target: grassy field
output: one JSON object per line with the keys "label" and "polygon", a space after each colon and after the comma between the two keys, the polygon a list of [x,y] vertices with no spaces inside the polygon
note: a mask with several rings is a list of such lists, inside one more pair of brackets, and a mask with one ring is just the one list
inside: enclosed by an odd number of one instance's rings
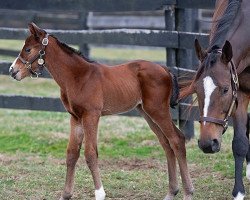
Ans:
{"label": "grassy field", "polygon": [[[4,109],[0,109],[0,200],[21,200],[25,199],[38,200],[44,199],[49,200],[58,199],[62,190],[65,179],[65,153],[69,129],[69,115],[65,113],[57,113]],[[102,178],[107,195],[107,199],[120,200],[126,199],[131,200],[156,200],[163,199],[167,192],[168,185],[166,163],[164,154],[155,136],[142,118],[130,117],[111,116],[102,118],[99,127],[99,155]],[[234,163],[231,149],[232,131],[230,128],[223,137],[222,151],[214,155],[205,155],[197,147],[197,137],[187,143],[188,160],[192,178],[195,187],[194,200],[200,200],[210,199],[215,200],[231,199],[231,192],[234,181]],[[59,89],[53,80],[43,79],[34,80],[28,79],[21,82],[12,81],[9,77],[0,76],[0,94],[23,94],[49,96],[58,97]],[[77,167],[74,199],[84,199],[88,200],[94,198],[94,190],[91,176],[84,160],[83,149]],[[92,56],[96,58],[105,58],[111,55],[117,57],[118,50],[98,48]],[[144,55],[143,59],[151,58],[153,60],[159,58],[160,50],[150,51],[144,54],[143,50],[137,51]],[[0,45],[11,48],[21,49],[22,42],[2,41]],[[126,50],[120,50],[121,54],[128,53],[125,57],[129,59],[136,55]],[[250,183],[244,178],[247,193],[249,193]],[[182,199],[181,191],[175,199]],[[198,136],[198,124],[196,124],[196,131]],[[180,188],[181,190],[181,181],[179,177]],[[249,194],[246,199],[250,199]]]}

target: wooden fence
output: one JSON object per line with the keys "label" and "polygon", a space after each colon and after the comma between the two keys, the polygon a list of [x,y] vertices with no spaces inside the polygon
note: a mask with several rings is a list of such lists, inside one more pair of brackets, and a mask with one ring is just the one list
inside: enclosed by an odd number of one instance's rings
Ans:
{"label": "wooden fence", "polygon": [[[78,12],[80,17],[81,24],[80,25],[82,30],[46,30],[50,33],[54,34],[61,40],[67,43],[72,44],[79,45],[84,54],[88,53],[88,44],[99,44],[132,45],[154,47],[162,47],[166,48],[166,60],[167,66],[171,68],[173,72],[179,76],[186,72],[193,73],[194,67],[196,62],[193,58],[193,45],[195,38],[198,38],[205,47],[208,43],[208,35],[196,33],[192,32],[193,28],[193,24],[192,9],[199,9],[197,8],[209,9],[213,8],[215,4],[215,0],[204,1],[202,0],[120,0],[107,0],[103,1],[93,0],[46,0],[40,1],[20,0],[9,0],[7,1],[0,1],[0,8],[13,11],[18,10],[25,10],[32,13],[35,11],[44,12],[42,11],[57,12],[61,11],[74,12]],[[131,29],[95,30],[88,30],[87,21],[88,11],[99,12],[150,11],[161,10],[165,12],[165,30]],[[59,99],[55,98],[22,96],[12,96],[0,95],[0,108],[6,108],[53,111],[62,112],[64,109]],[[186,110],[188,102],[182,102],[176,109],[172,110],[173,119],[178,120],[181,129],[187,132],[193,132],[193,120],[198,120],[199,113],[194,106],[192,113],[188,118]],[[0,39],[17,39],[24,40],[27,36],[27,29],[21,28],[8,28],[0,27]],[[5,62],[0,62],[0,74],[8,75],[8,68],[11,63]],[[124,115],[137,115],[134,110]]]}

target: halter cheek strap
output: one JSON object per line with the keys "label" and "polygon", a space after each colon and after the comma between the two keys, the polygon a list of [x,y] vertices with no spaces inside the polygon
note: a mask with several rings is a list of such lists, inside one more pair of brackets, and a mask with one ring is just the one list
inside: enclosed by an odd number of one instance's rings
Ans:
{"label": "halter cheek strap", "polygon": [[[239,86],[238,76],[237,73],[236,68],[233,61],[231,59],[230,64],[230,70],[231,80],[232,94],[232,98],[230,106],[224,119],[219,119],[212,117],[207,117],[201,116],[200,118],[200,122],[208,122],[220,125],[223,127],[223,134],[224,134],[228,127],[228,123],[229,117],[230,117],[235,106],[236,105],[237,107],[237,93]],[[221,51],[218,51],[218,53],[221,53]]]}
{"label": "halter cheek strap", "polygon": [[[31,75],[31,78],[36,77],[34,78],[38,78],[41,73],[42,70],[45,66],[44,55],[45,57],[45,49],[48,44],[49,40],[48,39],[49,34],[46,34],[45,38],[43,38],[42,43],[42,47],[41,49],[36,56],[34,56],[31,60],[27,61],[21,57],[20,53],[18,56],[18,57],[20,60],[26,67],[29,71]],[[38,66],[39,66],[39,70],[38,72],[33,70],[32,68],[32,64],[37,60]]]}

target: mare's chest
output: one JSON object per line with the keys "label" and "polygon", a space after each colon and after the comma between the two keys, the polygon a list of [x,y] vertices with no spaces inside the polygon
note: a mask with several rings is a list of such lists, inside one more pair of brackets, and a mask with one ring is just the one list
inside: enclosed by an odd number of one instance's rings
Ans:
{"label": "mare's chest", "polygon": [[250,95],[250,80],[249,82],[250,78],[250,66],[248,66],[248,67],[243,70],[243,71],[239,76],[240,90],[247,94],[248,95]]}

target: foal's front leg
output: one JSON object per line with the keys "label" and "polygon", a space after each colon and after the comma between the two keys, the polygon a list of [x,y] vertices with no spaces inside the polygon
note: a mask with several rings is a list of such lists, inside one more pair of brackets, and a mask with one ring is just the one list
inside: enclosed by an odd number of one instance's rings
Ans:
{"label": "foal's front leg", "polygon": [[95,196],[96,200],[104,200],[106,195],[102,185],[99,169],[98,164],[98,156],[97,141],[98,121],[99,123],[100,113],[98,112],[89,112],[83,116],[82,120],[84,131],[85,144],[85,148],[84,153],[86,162],[91,172],[93,179],[95,187]]}
{"label": "foal's front leg", "polygon": [[67,200],[71,198],[72,196],[73,188],[74,184],[74,180],[75,166],[80,154],[80,149],[82,144],[83,138],[83,129],[81,123],[81,121],[79,121],[75,118],[72,115],[71,118],[70,123],[71,127],[71,131],[68,145],[67,150],[67,156],[66,161],[67,167],[66,180],[64,190],[60,200]]}

